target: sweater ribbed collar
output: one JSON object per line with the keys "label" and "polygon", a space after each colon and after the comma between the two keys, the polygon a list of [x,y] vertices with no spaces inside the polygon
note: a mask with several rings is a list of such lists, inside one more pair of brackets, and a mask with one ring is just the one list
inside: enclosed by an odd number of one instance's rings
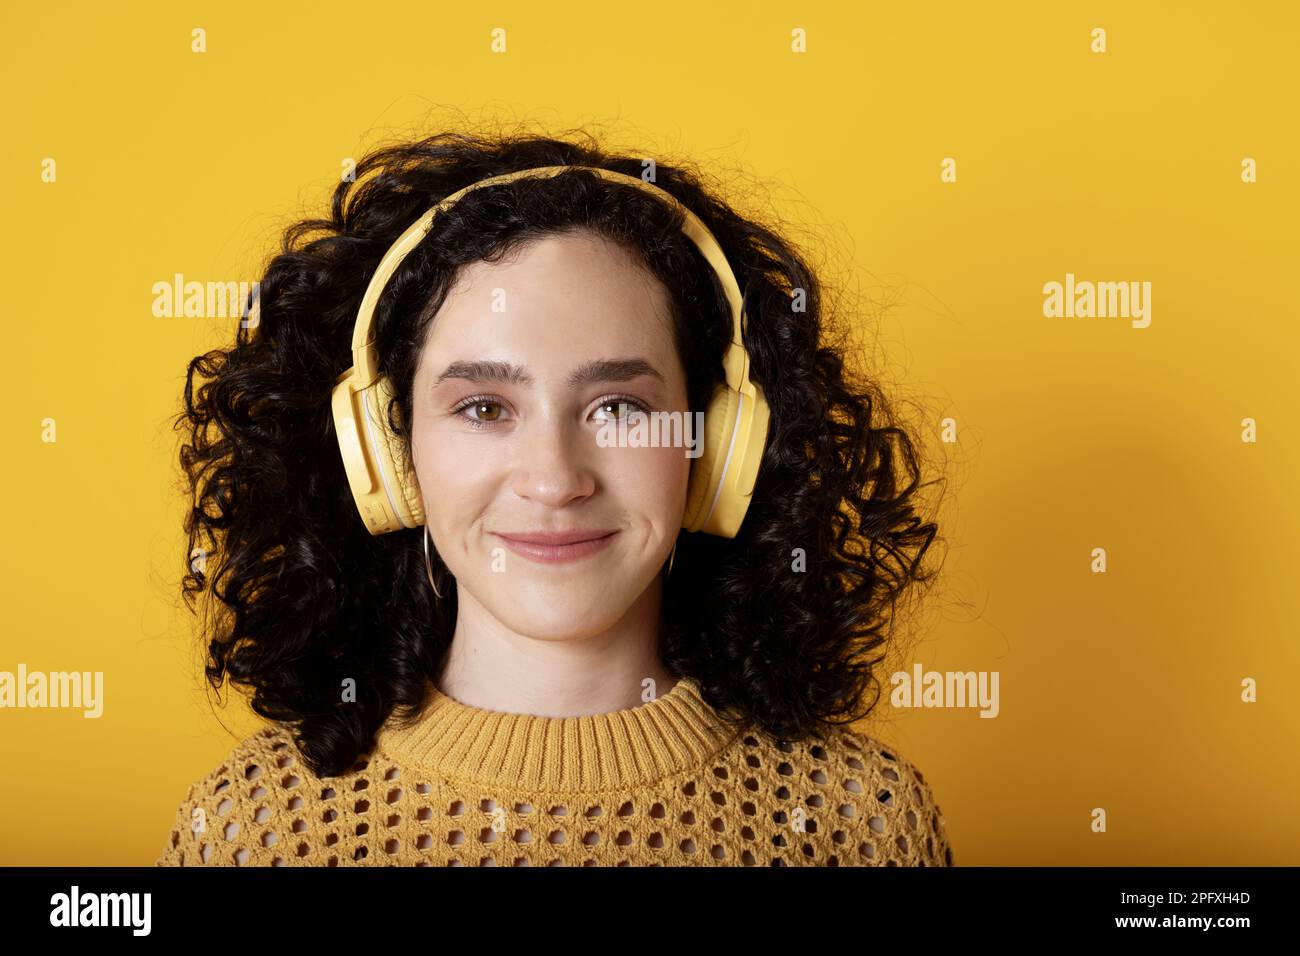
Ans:
{"label": "sweater ribbed collar", "polygon": [[381,729],[375,746],[401,764],[458,779],[525,789],[556,791],[589,791],[622,789],[650,783],[682,771],[702,767],[739,734],[742,726],[727,720],[702,699],[697,680],[682,676],[665,695],[633,708],[601,714],[566,717],[552,717],[494,711],[470,706],[432,686],[424,711],[404,728],[393,717]]}

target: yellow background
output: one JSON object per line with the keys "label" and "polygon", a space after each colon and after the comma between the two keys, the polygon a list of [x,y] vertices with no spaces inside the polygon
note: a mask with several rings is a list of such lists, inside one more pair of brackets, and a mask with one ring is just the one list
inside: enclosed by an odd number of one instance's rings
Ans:
{"label": "yellow background", "polygon": [[[170,419],[178,411],[186,361],[230,338],[232,321],[153,317],[151,285],[178,272],[193,280],[251,280],[289,219],[323,210],[345,159],[393,136],[426,134],[460,118],[523,122],[556,131],[593,122],[641,155],[693,156],[721,175],[738,168],[770,185],[755,201],[819,244],[833,280],[879,309],[863,320],[894,395],[919,403],[927,451],[949,476],[941,522],[947,560],[905,668],[1000,671],[1001,715],[990,721],[969,710],[890,711],[866,727],[922,768],[945,814],[958,864],[1294,864],[1300,861],[1298,794],[1296,411],[1296,229],[1300,12],[1293,3],[906,3],[420,4],[159,2],[118,6],[6,4],[0,13],[8,394],[3,415],[3,669],[104,671],[105,715],[94,721],[66,709],[0,711],[0,864],[150,864],[161,850],[188,784],[213,769],[256,722],[239,703],[216,716],[202,690],[192,619],[180,604],[182,492]],[[1070,272],[1080,279],[1152,282],[1152,321],[1044,318],[1042,286]],[[1109,572],[1089,572],[1092,548],[1107,548]],[[1258,680],[1258,703],[1240,701],[1241,678]],[[1107,809],[1108,832],[1090,832],[1091,808]],[[490,52],[491,28],[507,29],[507,53]],[[1090,52],[1092,28],[1107,29],[1108,52]],[[1240,441],[1244,417],[1258,421],[1258,444]],[[944,417],[956,420],[959,442],[938,441]],[[958,182],[940,182],[942,158],[957,160]],[[192,28],[207,30],[207,53],[191,53]],[[1258,183],[1240,181],[1245,156],[1257,159]],[[43,158],[57,160],[58,183],[41,183]],[[790,52],[795,27],[807,30],[807,53]],[[57,443],[40,440],[45,418],[57,420]]]}

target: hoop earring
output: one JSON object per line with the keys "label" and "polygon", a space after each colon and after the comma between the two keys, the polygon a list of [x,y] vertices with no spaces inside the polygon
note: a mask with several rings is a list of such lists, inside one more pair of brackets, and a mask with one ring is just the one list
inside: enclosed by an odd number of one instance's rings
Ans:
{"label": "hoop earring", "polygon": [[426,524],[422,535],[424,544],[424,555],[427,575],[433,590],[438,599],[442,600],[444,596],[439,590],[437,586],[432,572],[429,554],[429,543],[430,535]]}
{"label": "hoop earring", "polygon": [[668,569],[665,576],[666,578],[671,575],[672,568],[677,544],[675,540],[668,564]]}

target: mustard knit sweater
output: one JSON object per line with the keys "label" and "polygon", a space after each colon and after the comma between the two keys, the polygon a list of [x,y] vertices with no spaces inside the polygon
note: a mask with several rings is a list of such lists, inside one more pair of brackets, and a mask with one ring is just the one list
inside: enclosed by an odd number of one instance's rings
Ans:
{"label": "mustard knit sweater", "polygon": [[286,727],[275,725],[244,740],[222,765],[192,786],[181,806],[158,866],[510,866],[514,865],[651,866],[952,866],[953,857],[940,809],[920,772],[897,752],[864,735],[837,728],[824,736],[790,744],[728,723],[701,698],[697,681],[681,677],[665,695],[640,706],[607,714],[557,718],[496,712],[468,706],[433,688],[426,709],[407,728],[385,723],[371,752],[345,774],[320,779],[307,770]]}

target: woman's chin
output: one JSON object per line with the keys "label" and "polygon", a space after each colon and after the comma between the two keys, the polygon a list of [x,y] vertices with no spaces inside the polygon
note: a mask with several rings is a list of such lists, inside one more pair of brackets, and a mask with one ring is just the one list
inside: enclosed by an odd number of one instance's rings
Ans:
{"label": "woman's chin", "polygon": [[494,596],[488,609],[504,624],[515,632],[543,640],[561,640],[580,639],[601,633],[616,624],[633,600],[624,601],[620,591],[609,588],[608,583],[583,584],[570,581],[560,584],[530,582]]}

